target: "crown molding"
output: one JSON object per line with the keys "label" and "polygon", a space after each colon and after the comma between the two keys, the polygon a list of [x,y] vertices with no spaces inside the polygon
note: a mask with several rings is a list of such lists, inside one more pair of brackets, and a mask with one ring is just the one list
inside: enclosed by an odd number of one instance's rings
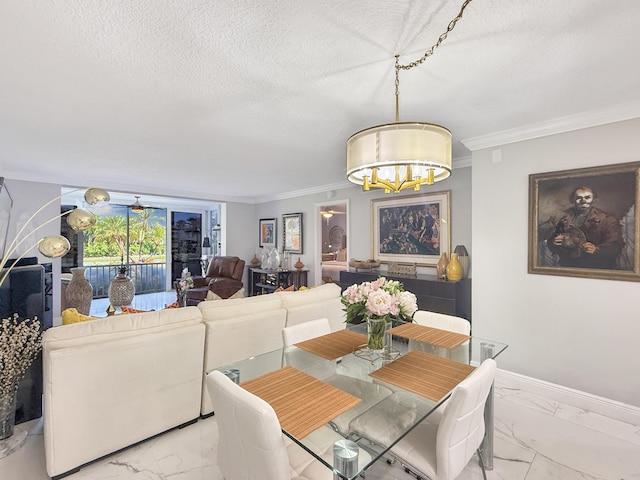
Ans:
{"label": "crown molding", "polygon": [[542,137],[627,120],[640,118],[640,101],[629,102],[604,109],[590,111],[515,128],[502,131],[491,134],[461,140],[462,144],[470,150],[474,151]]}

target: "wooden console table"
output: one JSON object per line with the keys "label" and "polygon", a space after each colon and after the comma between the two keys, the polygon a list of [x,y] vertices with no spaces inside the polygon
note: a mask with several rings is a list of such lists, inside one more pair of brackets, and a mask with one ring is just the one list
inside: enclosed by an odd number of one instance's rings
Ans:
{"label": "wooden console table", "polygon": [[302,286],[307,286],[307,274],[308,270],[271,270],[249,267],[249,295],[252,296],[271,293],[279,287],[286,288],[292,285],[297,290]]}
{"label": "wooden console table", "polygon": [[352,269],[340,272],[340,285],[343,290],[353,284],[375,280],[380,276],[384,276],[389,279],[400,281],[403,285],[405,290],[412,292],[417,296],[418,309],[458,316],[471,321],[471,279],[465,278],[455,282],[439,279],[433,275],[403,275],[395,274],[391,275],[384,272],[359,272]]}

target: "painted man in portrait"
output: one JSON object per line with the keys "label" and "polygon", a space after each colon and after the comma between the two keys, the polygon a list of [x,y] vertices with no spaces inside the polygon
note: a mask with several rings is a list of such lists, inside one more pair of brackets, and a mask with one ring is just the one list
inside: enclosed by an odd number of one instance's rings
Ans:
{"label": "painted man in portrait", "polygon": [[571,207],[564,212],[553,233],[547,240],[546,244],[550,251],[558,257],[559,266],[572,267],[606,269],[620,269],[616,261],[624,246],[621,223],[617,217],[596,207],[597,195],[593,188],[586,186],[582,186],[573,190],[570,196]]}

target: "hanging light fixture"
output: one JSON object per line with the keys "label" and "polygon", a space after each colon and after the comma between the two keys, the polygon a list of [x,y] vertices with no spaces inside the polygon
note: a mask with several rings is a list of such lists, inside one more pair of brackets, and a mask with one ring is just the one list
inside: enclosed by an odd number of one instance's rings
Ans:
{"label": "hanging light fixture", "polygon": [[134,213],[143,213],[146,207],[141,204],[139,198],[140,200],[140,196],[133,196],[137,199],[136,200],[133,204],[129,206]]}
{"label": "hanging light fixture", "polygon": [[419,59],[406,65],[399,64],[399,55],[395,55],[395,102],[396,112],[395,123],[379,125],[365,129],[351,136],[347,142],[347,177],[349,181],[362,186],[364,191],[374,188],[382,188],[385,193],[398,192],[408,188],[419,191],[422,184],[431,185],[435,182],[449,178],[452,169],[451,132],[446,128],[436,124],[417,122],[399,122],[399,71],[413,68],[423,63],[444,40],[453,29],[471,0],[465,0],[458,14],[449,24],[446,31],[441,34],[437,42]]}

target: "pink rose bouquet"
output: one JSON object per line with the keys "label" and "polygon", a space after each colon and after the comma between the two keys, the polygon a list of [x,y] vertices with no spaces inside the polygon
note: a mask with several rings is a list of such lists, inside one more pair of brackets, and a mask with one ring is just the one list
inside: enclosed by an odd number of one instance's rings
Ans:
{"label": "pink rose bouquet", "polygon": [[417,303],[416,296],[412,293],[404,290],[402,283],[394,280],[389,280],[384,277],[380,277],[372,282],[364,282],[360,284],[355,284],[347,288],[342,296],[341,301],[345,308],[346,316],[346,322],[351,322],[358,317],[383,318],[388,322],[393,318],[408,322],[413,322],[413,315],[417,309]]}

